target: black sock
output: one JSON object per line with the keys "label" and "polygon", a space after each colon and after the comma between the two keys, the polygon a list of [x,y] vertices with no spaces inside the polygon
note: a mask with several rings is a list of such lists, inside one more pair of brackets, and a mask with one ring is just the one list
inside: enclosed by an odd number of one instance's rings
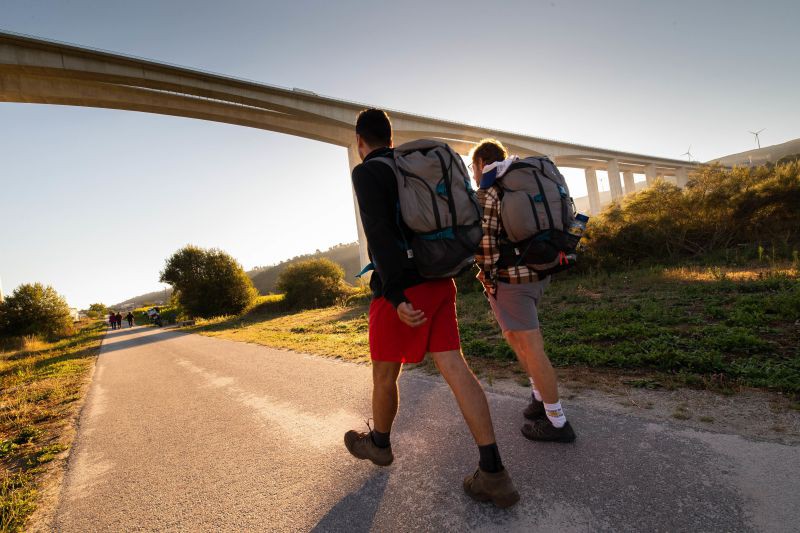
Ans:
{"label": "black sock", "polygon": [[372,430],[370,434],[373,442],[378,448],[388,448],[390,445],[390,432],[382,433],[375,430]]}
{"label": "black sock", "polygon": [[485,446],[478,446],[480,455],[479,464],[480,469],[489,473],[496,473],[503,470],[503,466],[496,442]]}

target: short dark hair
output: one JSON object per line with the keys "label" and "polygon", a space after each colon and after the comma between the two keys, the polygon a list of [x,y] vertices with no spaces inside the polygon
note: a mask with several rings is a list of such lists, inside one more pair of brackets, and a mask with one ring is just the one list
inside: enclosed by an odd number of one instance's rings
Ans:
{"label": "short dark hair", "polygon": [[390,146],[392,142],[392,126],[388,115],[382,110],[373,108],[362,110],[359,114],[355,125],[356,134],[363,138],[368,145],[375,147]]}
{"label": "short dark hair", "polygon": [[488,138],[482,140],[474,147],[470,153],[473,163],[478,157],[482,160],[484,164],[490,164],[495,162],[502,161],[508,157],[508,152],[501,142],[492,138]]}

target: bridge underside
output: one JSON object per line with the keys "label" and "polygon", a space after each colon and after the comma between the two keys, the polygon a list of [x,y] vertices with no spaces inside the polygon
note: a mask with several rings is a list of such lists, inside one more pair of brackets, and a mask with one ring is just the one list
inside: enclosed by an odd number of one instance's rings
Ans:
{"label": "bridge underside", "polygon": [[[34,103],[92,107],[153,113],[220,122],[268,130],[346,147],[351,168],[359,162],[353,131],[356,115],[363,105],[322,97],[306,91],[285,89],[120,55],[10,34],[0,33],[0,102]],[[684,185],[693,164],[667,159],[589,147],[482,128],[403,113],[391,112],[396,144],[422,137],[446,140],[458,153],[465,154],[482,138],[493,137],[503,142],[511,152],[521,156],[548,155],[561,167],[584,168],[588,193],[588,208],[593,213],[601,209],[601,196],[598,190],[596,170],[607,172],[612,201],[635,189],[634,173],[645,174],[648,185],[658,177],[673,176],[679,186]],[[356,216],[363,259],[366,259],[366,242],[356,208]]]}

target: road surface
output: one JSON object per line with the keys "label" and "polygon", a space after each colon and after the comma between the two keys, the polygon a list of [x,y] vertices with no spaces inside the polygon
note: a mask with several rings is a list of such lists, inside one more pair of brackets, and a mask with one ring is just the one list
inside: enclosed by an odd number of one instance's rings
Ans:
{"label": "road surface", "polygon": [[579,435],[575,445],[528,442],[518,433],[527,394],[489,393],[503,459],[521,492],[522,502],[508,512],[471,501],[462,492],[461,479],[477,465],[477,452],[447,386],[438,378],[411,371],[401,376],[401,411],[393,431],[394,465],[382,469],[349,457],[341,440],[346,429],[361,428],[370,412],[370,370],[368,366],[167,330],[136,328],[110,332],[103,344],[67,470],[55,520],[58,531],[393,531],[787,531],[800,529],[800,447],[748,440],[738,436],[697,431],[567,404],[567,413]]}

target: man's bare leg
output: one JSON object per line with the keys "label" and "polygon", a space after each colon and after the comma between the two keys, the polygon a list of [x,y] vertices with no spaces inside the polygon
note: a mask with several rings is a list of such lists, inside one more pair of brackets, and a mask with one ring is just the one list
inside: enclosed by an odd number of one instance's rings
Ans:
{"label": "man's bare leg", "polygon": [[372,396],[374,428],[367,432],[352,430],[345,433],[344,442],[349,452],[358,459],[367,459],[380,466],[389,466],[393,461],[393,455],[390,442],[390,431],[399,406],[399,396],[397,381],[403,364],[395,362],[373,361],[373,392]]}
{"label": "man's bare leg", "polygon": [[490,412],[484,390],[464,359],[459,349],[453,351],[430,353],[431,357],[453,392],[465,420],[477,444],[480,458],[478,471],[464,479],[463,486],[466,493],[471,497],[479,501],[491,501],[499,507],[504,508],[514,505],[520,498],[508,473],[503,466],[497,446]]}
{"label": "man's bare leg", "polygon": [[564,414],[559,397],[557,378],[554,370],[544,350],[544,343],[541,330],[537,328],[532,330],[510,331],[504,333],[509,343],[514,350],[523,368],[535,384],[543,403],[534,402],[526,409],[525,416],[530,419],[531,423],[523,425],[522,430],[523,435],[532,440],[543,440],[565,442],[571,442],[575,440],[575,434]]}
{"label": "man's bare leg", "polygon": [[458,404],[468,426],[478,446],[490,445],[496,442],[491,416],[484,390],[467,364],[459,350],[444,352],[438,352],[430,354],[435,364],[455,395]]}
{"label": "man's bare leg", "polygon": [[524,370],[534,381],[545,403],[553,404],[559,400],[557,378],[554,370],[545,352],[543,337],[539,328],[531,330],[517,331],[506,331],[504,335],[514,351]]}
{"label": "man's bare leg", "polygon": [[398,410],[399,402],[399,392],[397,382],[401,369],[402,363],[380,361],[372,361],[373,377],[373,390],[372,399],[374,430],[383,433],[389,433]]}

